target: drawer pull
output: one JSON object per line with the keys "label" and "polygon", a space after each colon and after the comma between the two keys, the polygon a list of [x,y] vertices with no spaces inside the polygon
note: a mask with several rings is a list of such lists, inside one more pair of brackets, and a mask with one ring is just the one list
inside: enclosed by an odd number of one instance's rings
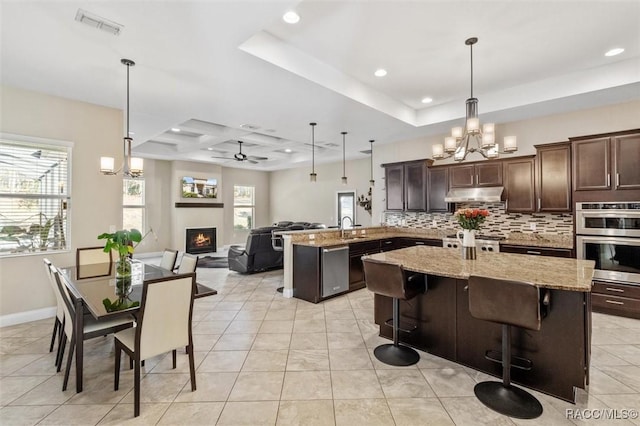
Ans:
{"label": "drawer pull", "polygon": [[539,255],[542,253],[539,251],[527,250],[526,253],[529,254]]}
{"label": "drawer pull", "polygon": [[606,287],[606,290],[609,291],[615,292],[624,293],[624,290],[622,289],[612,288]]}
{"label": "drawer pull", "polygon": [[608,300],[605,300],[606,303],[614,304],[619,305],[624,305],[624,302]]}

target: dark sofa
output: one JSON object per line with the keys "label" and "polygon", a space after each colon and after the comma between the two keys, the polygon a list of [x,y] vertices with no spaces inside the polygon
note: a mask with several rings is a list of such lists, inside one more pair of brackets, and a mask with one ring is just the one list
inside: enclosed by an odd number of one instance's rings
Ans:
{"label": "dark sofa", "polygon": [[229,269],[241,273],[254,273],[274,269],[278,269],[283,267],[283,259],[282,238],[271,239],[274,231],[286,231],[310,229],[321,229],[326,227],[319,223],[297,222],[277,222],[274,226],[268,227],[257,228],[250,231],[245,246],[232,245],[229,249],[228,259]]}

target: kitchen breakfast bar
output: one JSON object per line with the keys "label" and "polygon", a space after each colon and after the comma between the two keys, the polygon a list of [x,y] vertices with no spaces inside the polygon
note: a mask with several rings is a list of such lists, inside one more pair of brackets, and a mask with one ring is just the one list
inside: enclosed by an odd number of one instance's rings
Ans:
{"label": "kitchen breakfast bar", "polygon": [[[416,246],[365,256],[379,261],[403,265],[405,270],[425,274],[427,290],[413,299],[400,302],[401,328],[414,329],[409,333],[400,333],[401,342],[438,356],[498,377],[502,374],[501,364],[486,358],[485,353],[490,350],[500,352],[501,342],[501,328],[499,324],[473,318],[469,312],[467,285],[469,276],[474,275],[507,280],[529,282],[543,290],[549,290],[550,302],[539,332],[512,327],[512,355],[530,360],[532,365],[530,370],[512,369],[512,382],[575,403],[575,388],[584,388],[588,384],[590,353],[591,323],[591,305],[590,296],[594,266],[593,261],[502,253],[487,254],[479,252],[476,260],[463,260],[459,252],[437,247]],[[392,317],[392,299],[375,294],[375,321],[380,327],[380,336],[392,338],[392,328],[385,323]]]}

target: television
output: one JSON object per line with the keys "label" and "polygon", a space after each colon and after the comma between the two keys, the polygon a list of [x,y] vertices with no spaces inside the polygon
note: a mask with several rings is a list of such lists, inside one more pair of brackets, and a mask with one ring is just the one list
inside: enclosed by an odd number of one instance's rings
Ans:
{"label": "television", "polygon": [[210,178],[206,179],[205,178],[183,177],[181,180],[182,198],[209,198],[213,199],[217,198],[217,179]]}

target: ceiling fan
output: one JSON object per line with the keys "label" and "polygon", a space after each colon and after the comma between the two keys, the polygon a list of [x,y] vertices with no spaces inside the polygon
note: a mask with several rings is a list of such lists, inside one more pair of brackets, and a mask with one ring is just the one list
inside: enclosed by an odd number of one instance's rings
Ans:
{"label": "ceiling fan", "polygon": [[243,141],[237,141],[239,145],[239,152],[233,155],[233,157],[227,157],[213,156],[210,158],[227,159],[235,160],[241,162],[246,161],[253,164],[257,164],[259,160],[260,161],[268,160],[268,157],[252,156],[248,156],[242,152],[242,147]]}

